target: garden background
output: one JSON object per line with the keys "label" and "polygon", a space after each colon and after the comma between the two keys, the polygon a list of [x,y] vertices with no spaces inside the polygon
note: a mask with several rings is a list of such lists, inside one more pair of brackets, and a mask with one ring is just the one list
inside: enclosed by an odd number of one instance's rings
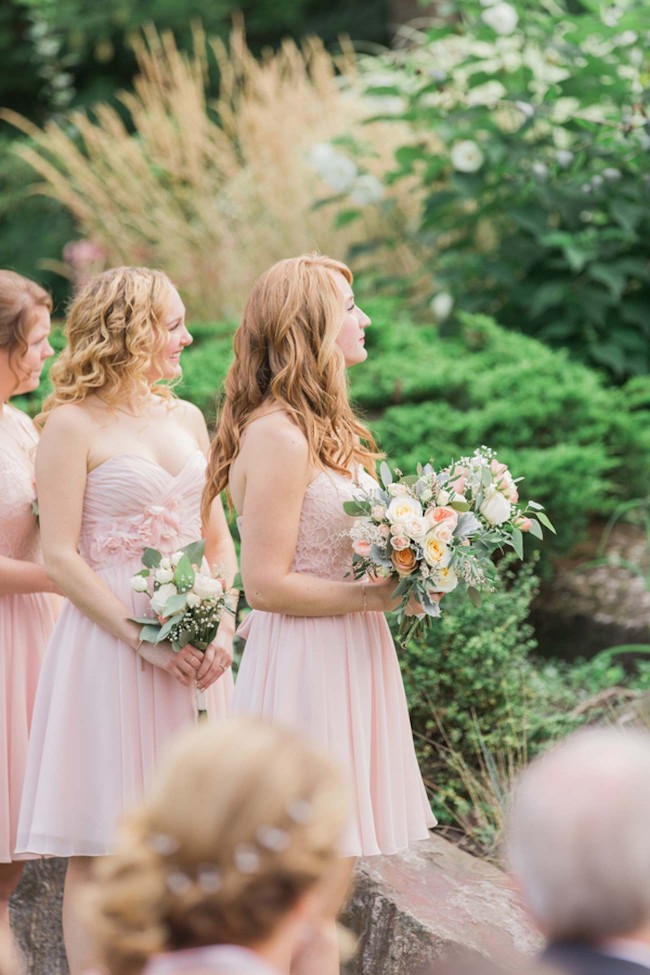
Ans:
{"label": "garden background", "polygon": [[[527,541],[528,561],[501,560],[499,588],[478,609],[459,593],[448,596],[440,622],[400,652],[418,750],[436,814],[476,850],[494,853],[508,781],[526,757],[585,720],[624,720],[643,714],[650,690],[649,646],[566,645],[543,621],[555,611],[549,594],[588,562],[593,569],[595,618],[604,573],[635,584],[646,571],[650,464],[649,302],[650,284],[650,22],[642,0],[462,0],[411,11],[416,19],[397,25],[401,12],[380,2],[318,4],[312,0],[248,3],[160,0],[90,6],[78,0],[10,0],[1,11],[0,262],[49,285],[61,316],[72,288],[96,270],[123,262],[164,267],[186,300],[194,343],[185,353],[181,393],[214,420],[214,398],[230,362],[232,333],[247,290],[257,274],[276,259],[316,248],[347,260],[355,272],[358,301],[374,320],[367,339],[370,360],[351,374],[352,393],[391,462],[406,471],[432,456],[441,465],[486,443],[525,480],[522,493],[546,505],[558,537]],[[624,517],[630,523],[621,541],[637,554],[608,554],[605,534]],[[20,403],[34,414],[47,388]]]}

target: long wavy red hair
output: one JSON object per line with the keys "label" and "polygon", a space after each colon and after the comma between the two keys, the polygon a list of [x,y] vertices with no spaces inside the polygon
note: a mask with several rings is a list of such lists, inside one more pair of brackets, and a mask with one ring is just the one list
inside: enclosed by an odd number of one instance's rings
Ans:
{"label": "long wavy red hair", "polygon": [[313,464],[351,477],[351,467],[359,463],[372,474],[379,454],[371,433],[355,414],[349,402],[345,361],[336,341],[342,317],[341,295],[334,275],[340,274],[351,284],[353,275],[345,264],[322,255],[304,255],[276,263],[256,281],[245,307],[241,323],[234,336],[235,357],[227,376],[221,400],[216,434],[212,443],[206,483],[203,495],[203,509],[206,514],[213,499],[227,487],[231,465],[239,453],[242,434],[254,413],[264,404],[276,404],[285,410],[306,436]]}

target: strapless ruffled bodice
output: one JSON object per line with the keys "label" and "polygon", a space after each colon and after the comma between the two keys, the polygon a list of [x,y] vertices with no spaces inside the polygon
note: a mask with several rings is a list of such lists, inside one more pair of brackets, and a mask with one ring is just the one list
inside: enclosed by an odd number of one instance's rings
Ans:
{"label": "strapless ruffled bodice", "polygon": [[80,554],[94,569],[139,559],[147,546],[168,554],[201,536],[200,502],[205,476],[206,461],[201,451],[197,450],[188,459],[175,476],[155,462],[136,454],[118,454],[88,473],[79,543]]}
{"label": "strapless ruffled bodice", "polygon": [[[322,471],[308,486],[302,503],[298,535],[292,569],[297,572],[316,575],[324,578],[341,580],[349,577],[352,569],[352,544],[348,534],[353,520],[343,509],[344,502],[353,499],[360,483],[374,483],[366,472],[360,469],[356,481],[333,471]],[[238,520],[240,531],[244,531],[245,519],[242,515]]]}

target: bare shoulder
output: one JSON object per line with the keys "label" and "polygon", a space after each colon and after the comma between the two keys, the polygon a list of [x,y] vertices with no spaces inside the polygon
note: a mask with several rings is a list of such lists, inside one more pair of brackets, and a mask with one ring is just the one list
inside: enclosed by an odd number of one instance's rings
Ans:
{"label": "bare shoulder", "polygon": [[179,420],[189,428],[195,431],[206,431],[206,423],[202,412],[196,405],[188,401],[180,399],[174,399],[171,403],[171,409]]}
{"label": "bare shoulder", "polygon": [[55,408],[47,417],[43,431],[43,437],[52,438],[64,438],[73,437],[77,440],[87,441],[91,436],[96,425],[89,411],[80,404],[63,404]]}
{"label": "bare shoulder", "polygon": [[242,452],[272,459],[279,465],[290,464],[293,468],[303,465],[307,468],[309,461],[309,444],[304,434],[285,412],[274,412],[259,416],[250,422],[246,428]]}

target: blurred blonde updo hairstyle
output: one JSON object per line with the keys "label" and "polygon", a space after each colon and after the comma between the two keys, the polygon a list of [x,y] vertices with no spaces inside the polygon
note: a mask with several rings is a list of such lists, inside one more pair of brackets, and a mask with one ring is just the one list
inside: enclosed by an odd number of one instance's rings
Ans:
{"label": "blurred blonde updo hairstyle", "polygon": [[76,295],[68,310],[65,327],[66,346],[51,369],[52,393],[46,400],[38,420],[42,424],[52,410],[61,405],[79,403],[92,393],[100,393],[107,405],[114,407],[139,391],[153,391],[161,395],[169,395],[169,391],[146,379],[152,358],[163,351],[168,337],[164,325],[166,303],[173,285],[162,271],[141,267],[117,267],[95,276]]}
{"label": "blurred blonde updo hairstyle", "polygon": [[257,280],[246,303],[241,323],[234,336],[235,357],[226,379],[216,434],[212,446],[203,501],[204,515],[214,498],[227,487],[230,467],[239,452],[242,434],[255,411],[264,403],[277,405],[287,412],[306,437],[313,464],[349,476],[351,465],[359,462],[373,475],[378,452],[372,435],[356,416],[350,405],[344,357],[336,342],[343,316],[341,295],[335,277],[340,274],[351,285],[354,276],[345,264],[324,255],[303,255],[277,262]]}
{"label": "blurred blonde updo hairstyle", "polygon": [[[218,725],[193,728],[178,739],[147,801],[123,823],[114,856],[100,859],[88,899],[87,915],[102,961],[113,975],[135,975],[153,953],[216,944],[251,945],[266,939],[299,899],[326,878],[340,858],[339,841],[348,814],[347,793],[340,774],[330,761],[304,744],[294,732],[250,718],[237,718]],[[253,850],[254,869],[238,862],[238,852]],[[203,875],[213,879],[216,871],[220,880],[215,889],[198,882]],[[265,830],[276,837],[275,849],[264,845]],[[303,811],[303,816],[291,815],[294,808]]]}

